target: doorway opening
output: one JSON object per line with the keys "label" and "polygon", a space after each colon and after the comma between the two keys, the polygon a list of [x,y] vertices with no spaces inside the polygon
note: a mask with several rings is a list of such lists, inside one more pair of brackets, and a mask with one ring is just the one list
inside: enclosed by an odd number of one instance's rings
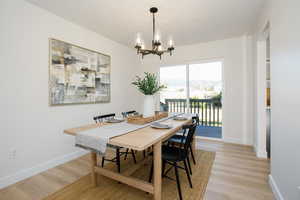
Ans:
{"label": "doorway opening", "polygon": [[271,97],[271,86],[272,88],[271,81],[272,79],[271,74],[270,45],[270,26],[268,22],[263,30],[259,36],[257,43],[257,56],[256,79],[256,135],[255,139],[256,153],[257,157],[264,158],[271,158],[271,104],[272,106]]}
{"label": "doorway opening", "polygon": [[171,112],[180,112],[197,114],[200,119],[200,124],[197,128],[196,136],[205,137],[218,139],[222,139],[222,92],[223,88],[222,73],[222,61],[212,61],[210,62],[201,62],[197,63],[173,66],[164,66],[160,68],[160,82],[168,87],[160,93],[160,106],[161,110]]}

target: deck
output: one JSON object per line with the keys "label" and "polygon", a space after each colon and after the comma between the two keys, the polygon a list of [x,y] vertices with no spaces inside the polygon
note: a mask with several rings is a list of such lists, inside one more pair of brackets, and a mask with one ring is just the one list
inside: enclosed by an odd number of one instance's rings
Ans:
{"label": "deck", "polygon": [[200,125],[198,126],[197,127],[196,132],[196,136],[210,137],[213,138],[221,139],[222,137],[222,127],[210,126],[204,126]]}

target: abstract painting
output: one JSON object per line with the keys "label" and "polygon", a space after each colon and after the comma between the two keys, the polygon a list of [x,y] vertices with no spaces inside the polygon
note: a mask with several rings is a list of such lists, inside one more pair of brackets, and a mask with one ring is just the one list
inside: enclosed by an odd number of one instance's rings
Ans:
{"label": "abstract painting", "polygon": [[110,69],[111,65],[110,56],[106,55],[74,45],[55,39],[50,39],[49,85],[50,101],[50,105],[57,105],[76,104],[91,103],[110,102]]}

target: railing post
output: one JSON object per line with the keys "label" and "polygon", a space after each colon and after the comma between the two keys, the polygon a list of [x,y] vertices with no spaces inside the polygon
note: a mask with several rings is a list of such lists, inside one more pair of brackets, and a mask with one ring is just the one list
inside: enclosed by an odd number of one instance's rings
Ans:
{"label": "railing post", "polygon": [[204,107],[204,103],[205,102],[201,101],[201,123],[203,126],[204,118],[204,110],[203,112]]}
{"label": "railing post", "polygon": [[208,109],[207,111],[208,107],[208,104],[206,100],[205,105],[205,125],[207,125],[208,119]]}
{"label": "railing post", "polygon": [[172,112],[169,110],[169,99],[165,99],[166,108],[168,112]]}
{"label": "railing post", "polygon": [[217,126],[219,126],[219,105],[217,105]]}
{"label": "railing post", "polygon": [[213,126],[216,126],[216,120],[215,109],[215,105],[213,102],[212,106],[213,104]]}

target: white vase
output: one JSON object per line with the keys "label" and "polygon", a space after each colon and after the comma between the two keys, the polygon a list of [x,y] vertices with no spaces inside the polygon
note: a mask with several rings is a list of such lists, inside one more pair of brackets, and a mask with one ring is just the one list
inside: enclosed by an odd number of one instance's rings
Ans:
{"label": "white vase", "polygon": [[155,112],[155,108],[154,97],[153,95],[145,95],[144,98],[143,116],[143,117],[147,117],[154,116]]}

